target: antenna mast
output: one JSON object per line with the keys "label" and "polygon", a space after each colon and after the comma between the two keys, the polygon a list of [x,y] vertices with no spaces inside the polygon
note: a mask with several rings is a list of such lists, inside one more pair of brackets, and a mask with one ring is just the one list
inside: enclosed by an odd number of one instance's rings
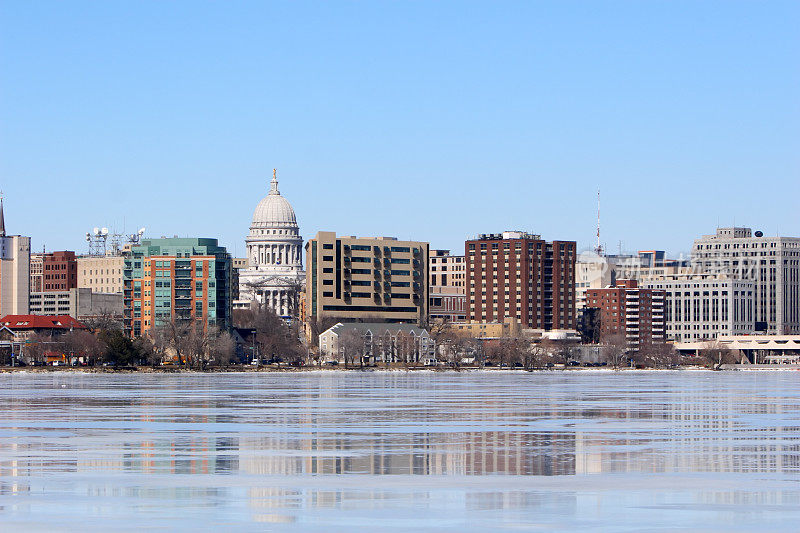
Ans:
{"label": "antenna mast", "polygon": [[597,195],[597,225],[596,236],[597,240],[595,249],[593,250],[599,255],[603,255],[603,248],[600,241],[600,191],[598,188]]}

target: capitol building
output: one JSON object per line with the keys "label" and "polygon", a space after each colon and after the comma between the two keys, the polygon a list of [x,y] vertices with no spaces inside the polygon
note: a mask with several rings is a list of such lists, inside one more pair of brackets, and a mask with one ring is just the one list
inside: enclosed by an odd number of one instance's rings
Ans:
{"label": "capitol building", "polygon": [[300,235],[295,213],[290,204],[279,192],[276,173],[274,169],[269,192],[256,206],[246,243],[248,267],[239,271],[239,299],[234,305],[239,308],[251,306],[254,302],[269,305],[279,316],[287,318],[296,316],[298,312],[300,293],[304,290],[305,278],[302,261],[303,240]]}

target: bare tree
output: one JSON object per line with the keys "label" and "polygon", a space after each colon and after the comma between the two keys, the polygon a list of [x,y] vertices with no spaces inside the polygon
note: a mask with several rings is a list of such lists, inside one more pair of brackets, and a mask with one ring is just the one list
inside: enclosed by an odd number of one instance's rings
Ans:
{"label": "bare tree", "polygon": [[260,353],[272,360],[278,360],[293,361],[300,360],[305,356],[306,352],[300,342],[299,326],[294,324],[290,328],[269,306],[261,305],[254,308],[238,310],[234,310],[234,324],[238,327],[255,329],[256,333],[256,340]]}
{"label": "bare tree", "polygon": [[575,348],[575,343],[565,339],[553,341],[553,351],[552,353],[557,363],[562,364],[564,369],[568,368],[569,364],[573,359],[573,352]]}
{"label": "bare tree", "polygon": [[617,369],[621,368],[627,361],[628,346],[624,335],[618,333],[606,335],[603,339],[603,357],[605,360],[612,368]]}
{"label": "bare tree", "polygon": [[93,366],[103,354],[103,349],[97,337],[88,331],[82,330],[73,330],[64,334],[61,338],[64,350],[70,357],[82,357],[87,364]]}
{"label": "bare tree", "polygon": [[635,363],[639,366],[651,368],[661,368],[670,367],[678,364],[680,357],[674,349],[672,344],[662,342],[642,345],[633,357]]}
{"label": "bare tree", "polygon": [[707,366],[718,368],[723,364],[733,364],[737,362],[734,352],[726,346],[715,339],[704,344],[699,353],[700,358],[704,361]]}
{"label": "bare tree", "polygon": [[542,344],[530,342],[527,347],[523,352],[523,366],[527,371],[535,368],[541,368],[544,364],[547,358],[547,350]]}
{"label": "bare tree", "polygon": [[339,351],[344,360],[345,368],[349,368],[353,364],[357,357],[363,360],[364,339],[360,332],[353,328],[347,328],[339,335],[338,342]]}

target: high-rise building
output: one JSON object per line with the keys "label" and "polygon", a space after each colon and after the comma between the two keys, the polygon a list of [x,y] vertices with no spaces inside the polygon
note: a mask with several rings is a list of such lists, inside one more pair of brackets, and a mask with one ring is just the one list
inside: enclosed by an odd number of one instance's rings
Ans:
{"label": "high-rise building", "polygon": [[123,272],[125,261],[123,255],[108,255],[106,256],[86,256],[77,258],[77,270],[78,288],[87,288],[96,293],[123,293]]}
{"label": "high-rise building", "polygon": [[126,333],[134,337],[141,335],[160,323],[176,320],[197,320],[229,330],[231,323],[231,301],[230,296],[231,258],[224,247],[218,246],[218,239],[202,238],[143,239],[140,244],[132,247],[130,254],[125,258],[124,277],[124,324]]}
{"label": "high-rise building", "polygon": [[462,322],[466,320],[467,309],[466,304],[466,289],[465,260],[464,256],[451,256],[449,250],[432,250],[429,259],[429,280],[430,284],[429,315],[430,321],[455,322]]}
{"label": "high-rise building", "polygon": [[28,314],[30,282],[30,237],[17,235],[6,235],[3,208],[3,200],[0,196],[0,316],[7,315],[19,315]]}
{"label": "high-rise building", "polygon": [[616,286],[599,289],[588,289],[586,296],[587,307],[600,309],[600,335],[601,341],[615,335],[623,335],[630,348],[635,349],[641,346],[665,342],[665,317],[664,312],[665,290],[640,288],[636,280],[619,279]]}
{"label": "high-rise building", "polygon": [[718,228],[715,235],[706,235],[694,241],[692,260],[694,268],[706,273],[726,274],[729,278],[754,282],[754,317],[756,330],[774,334],[800,334],[800,237],[768,237],[758,230],[754,236],[751,228],[741,227]]}
{"label": "high-rise building", "polygon": [[424,323],[427,319],[429,294],[427,274],[429,247],[428,242],[400,241],[392,237],[362,238],[351,236],[337,237],[334,232],[319,232],[305,245],[308,269],[306,285],[306,305],[308,316],[318,320],[327,317],[335,317],[347,321],[362,319],[385,322]]}
{"label": "high-rise building", "polygon": [[558,241],[546,242],[538,235],[513,231],[498,234],[483,234],[465,243],[468,317],[471,322],[502,322],[507,318],[516,318],[524,327],[548,330],[555,329],[574,329],[576,325],[575,296],[574,284],[575,280],[576,241]]}
{"label": "high-rise building", "polygon": [[263,198],[255,208],[249,234],[246,239],[248,267],[238,270],[238,298],[235,307],[246,307],[255,302],[267,304],[280,316],[287,318],[296,317],[299,312],[298,298],[305,282],[305,274],[302,261],[303,249],[303,242],[292,206],[279,192],[276,171],[274,171],[268,195]]}

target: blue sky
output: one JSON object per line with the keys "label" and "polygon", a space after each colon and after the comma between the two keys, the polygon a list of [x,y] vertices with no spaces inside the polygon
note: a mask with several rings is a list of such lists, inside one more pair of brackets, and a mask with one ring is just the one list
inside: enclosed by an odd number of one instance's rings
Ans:
{"label": "blue sky", "polygon": [[601,188],[603,239],[610,249],[688,251],[694,237],[734,222],[773,234],[800,236],[800,2],[332,2],[1,2],[0,7],[0,185],[5,193],[7,230],[32,236],[34,248],[86,250],[82,235],[96,225],[130,231],[146,225],[148,235],[213,236],[241,256],[254,206],[267,190],[272,167],[278,167],[282,193],[293,203],[305,238],[322,229],[357,235],[386,235],[430,241],[433,247],[463,249],[463,240],[478,233],[522,229],[589,247],[594,244],[596,189]]}

